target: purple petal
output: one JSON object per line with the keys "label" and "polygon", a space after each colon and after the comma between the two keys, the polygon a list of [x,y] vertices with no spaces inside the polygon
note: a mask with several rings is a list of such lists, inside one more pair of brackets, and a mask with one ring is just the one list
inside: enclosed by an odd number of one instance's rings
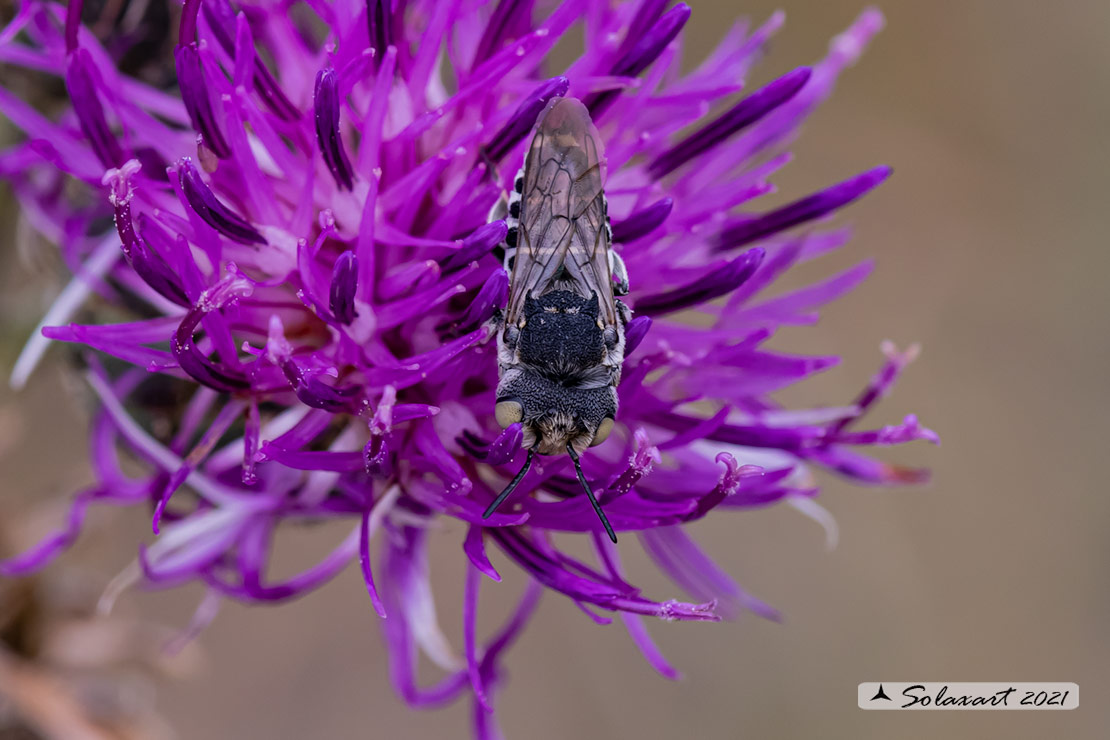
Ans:
{"label": "purple petal", "polygon": [[832,471],[861,484],[876,485],[912,485],[926,483],[930,478],[930,472],[926,469],[914,468],[883,462],[838,446],[805,452],[806,458],[822,465]]}
{"label": "purple petal", "polygon": [[509,121],[491,140],[485,148],[486,157],[496,164],[511,151],[533,128],[539,115],[551,100],[565,95],[569,87],[569,79],[560,76],[547,80],[529,94],[512,115]]}
{"label": "purple petal", "polygon": [[499,0],[497,6],[491,15],[480,40],[470,70],[475,69],[494,54],[521,34],[517,29],[521,28],[528,29],[531,25],[532,6],[535,0]]}
{"label": "purple petal", "polygon": [[671,197],[661,199],[623,220],[612,225],[612,238],[614,243],[627,243],[647,235],[663,224],[672,211],[674,202]]}
{"label": "purple petal", "polygon": [[154,534],[160,534],[159,526],[164,510],[174,492],[184,483],[186,479],[200,464],[204,460],[221,437],[236,420],[244,409],[244,403],[237,401],[231,401],[218,413],[187,457],[184,465],[174,472],[160,494],[152,519],[152,529]]}
{"label": "purple petal", "polygon": [[900,425],[888,425],[876,430],[853,432],[842,432],[832,435],[832,440],[839,444],[885,446],[903,444],[910,441],[925,440],[939,445],[939,436],[932,430],[921,426],[916,416],[911,414],[907,416]]}
{"label": "purple petal", "polygon": [[178,164],[178,174],[184,194],[189,206],[207,223],[221,233],[243,244],[267,244],[266,240],[253,226],[222,203],[205,183],[189,157],[183,157]]}
{"label": "purple petal", "polygon": [[622,612],[620,616],[630,636],[650,665],[662,676],[671,680],[680,680],[683,676],[667,660],[651,638],[643,621],[643,616]]}
{"label": "purple petal", "polygon": [[764,250],[760,248],[753,248],[734,260],[712,268],[703,275],[684,286],[664,293],[649,296],[636,300],[635,309],[637,313],[646,316],[656,316],[693,307],[727,294],[736,289],[752,276],[764,258]]}
{"label": "purple petal", "polygon": [[468,529],[463,548],[470,561],[476,569],[496,582],[501,582],[501,576],[492,565],[485,550],[484,536],[484,528],[477,525],[471,525]]}
{"label": "purple petal", "polygon": [[342,253],[337,260],[333,268],[329,296],[329,308],[339,322],[349,325],[358,316],[354,302],[357,289],[358,273],[358,265],[357,258],[351,250]]}
{"label": "purple petal", "polygon": [[461,321],[462,327],[471,327],[485,323],[494,315],[497,309],[505,305],[508,297],[509,281],[508,275],[504,269],[498,269],[490,275],[470,305]]}
{"label": "purple petal", "polygon": [[716,238],[717,249],[733,249],[824,216],[858,199],[885,180],[892,172],[891,168],[882,165],[836,185],[765,214],[726,226]]}
{"label": "purple petal", "polygon": [[340,103],[335,70],[329,67],[319,71],[316,77],[314,98],[315,126],[318,144],[325,161],[337,184],[342,189],[351,190],[353,186],[353,173],[340,132]]}
{"label": "purple petal", "polygon": [[745,98],[715,120],[656,158],[648,168],[649,174],[658,179],[663,177],[690,160],[709,150],[737,132],[753,124],[790,99],[809,81],[812,71],[809,67],[802,67],[791,72]]}
{"label": "purple petal", "polygon": [[37,571],[48,564],[54,557],[67,548],[75,541],[81,530],[87,510],[92,502],[106,497],[105,492],[95,489],[77,495],[70,507],[67,514],[66,524],[57,532],[41,541],[29,550],[17,556],[0,561],[0,575],[11,577],[23,576]]}
{"label": "purple petal", "polygon": [[[255,54],[253,70],[253,86],[270,110],[285,121],[297,121],[300,117],[300,112],[288,98],[263,61]],[[228,0],[205,0],[201,8],[217,41],[227,54],[233,54],[235,44],[230,32],[237,24],[235,12]]]}
{"label": "purple petal", "polygon": [[[203,137],[204,144],[220,159],[228,159],[231,155],[231,151],[215,118],[208,94],[208,85],[204,77],[200,57],[194,44],[179,45],[175,50],[175,59],[179,85],[183,101],[194,129]],[[181,34],[185,35],[184,14]]]}
{"label": "purple petal", "polygon": [[707,600],[718,599],[724,616],[735,619],[744,608],[768,619],[776,621],[781,617],[777,611],[746,593],[738,584],[704,553],[681,527],[672,526],[641,532],[640,538],[645,550],[673,581],[696,598]]}
{"label": "purple petal", "polygon": [[[675,38],[687,22],[691,12],[689,6],[680,2],[664,14],[611,69],[611,74],[620,77],[635,77],[645,70]],[[619,93],[615,91],[607,91],[589,96],[584,102],[592,117],[597,118],[613,103]]]}
{"label": "purple petal", "polygon": [[521,423],[514,423],[505,428],[491,444],[486,454],[485,463],[492,465],[502,465],[508,463],[514,458],[521,448],[523,437],[523,432]]}
{"label": "purple petal", "polygon": [[137,171],[137,162],[131,161],[118,170],[109,171],[104,180],[111,185],[110,199],[115,207],[115,224],[121,240],[121,247],[126,259],[143,281],[162,296],[179,305],[187,307],[191,305],[181,285],[180,279],[161,258],[134,230],[130,205],[132,193],[128,178]]}
{"label": "purple petal", "polygon": [[367,474],[376,477],[388,479],[392,474],[393,470],[391,449],[385,438],[379,435],[372,435],[363,451],[363,463]]}
{"label": "purple petal", "polygon": [[66,74],[66,86],[82,131],[91,144],[94,151],[105,168],[114,168],[122,166],[126,158],[120,144],[108,125],[97,89],[96,81],[99,77],[87,51],[79,48],[71,57]]}
{"label": "purple petal", "polygon": [[468,676],[480,709],[486,712],[492,712],[492,704],[487,700],[486,692],[477,654],[477,623],[478,601],[481,579],[481,571],[472,565],[468,564],[464,581],[463,616],[463,632],[464,650]]}
{"label": "purple petal", "polygon": [[367,12],[368,34],[369,43],[376,53],[375,58],[380,60],[387,48],[393,44],[392,35],[393,19],[392,0],[367,0]]}
{"label": "purple petal", "polygon": [[854,403],[858,410],[856,414],[845,418],[830,428],[831,434],[839,432],[857,420],[873,405],[887,395],[905,367],[917,357],[920,351],[919,345],[913,345],[904,352],[899,352],[892,342],[884,342],[880,347],[888,359]]}
{"label": "purple petal", "polygon": [[202,354],[193,341],[193,333],[209,311],[218,310],[228,303],[250,293],[252,288],[243,281],[227,278],[206,291],[197,304],[187,312],[174,334],[171,344],[171,351],[183,369],[199,382],[216,390],[227,392],[247,389],[251,385],[241,370],[212,361]]}
{"label": "purple petal", "polygon": [[646,336],[652,325],[652,319],[647,316],[636,316],[629,322],[625,328],[625,357],[629,356],[641,343]]}
{"label": "purple petal", "polygon": [[83,0],[71,0],[67,5],[64,30],[65,48],[67,54],[71,54],[78,49],[78,35],[81,24],[82,11],[84,6]]}
{"label": "purple petal", "polygon": [[[366,587],[373,607],[380,617],[386,618],[386,611],[376,588],[370,561],[369,542],[372,533],[370,527],[370,520],[373,508],[369,507],[363,511],[360,526],[360,538],[359,543],[360,565]],[[376,506],[382,502],[375,502]]]}
{"label": "purple petal", "polygon": [[476,229],[463,240],[461,246],[442,261],[441,266],[443,273],[459,269],[473,262],[490,253],[493,248],[504,241],[508,228],[505,221],[500,220],[488,223]]}

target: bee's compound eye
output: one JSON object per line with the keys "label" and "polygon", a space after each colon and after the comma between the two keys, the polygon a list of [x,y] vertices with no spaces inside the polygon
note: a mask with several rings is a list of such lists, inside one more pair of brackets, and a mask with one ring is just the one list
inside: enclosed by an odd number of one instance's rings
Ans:
{"label": "bee's compound eye", "polygon": [[590,446],[597,446],[604,442],[610,434],[614,426],[614,420],[607,416],[599,425]]}
{"label": "bee's compound eye", "polygon": [[506,428],[511,425],[521,421],[523,417],[523,407],[521,403],[514,399],[508,399],[497,402],[495,409],[495,416],[498,423],[502,428]]}

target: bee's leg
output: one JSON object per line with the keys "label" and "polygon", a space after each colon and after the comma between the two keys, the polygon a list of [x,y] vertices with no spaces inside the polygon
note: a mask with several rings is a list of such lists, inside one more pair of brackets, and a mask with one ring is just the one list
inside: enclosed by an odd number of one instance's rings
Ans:
{"label": "bee's leg", "polygon": [[500,196],[494,203],[490,210],[487,218],[487,222],[492,222],[506,218],[508,211],[508,197],[506,193],[502,192]]}
{"label": "bee's leg", "polygon": [[632,310],[622,301],[618,300],[614,302],[617,309],[617,313],[623,325],[627,325],[632,318]]}
{"label": "bee's leg", "polygon": [[515,176],[512,189],[508,195],[504,211],[501,217],[505,219],[508,228],[504,244],[504,267],[508,273],[512,274],[518,240],[519,220],[521,209],[522,192],[524,183],[524,172],[522,167]]}
{"label": "bee's leg", "polygon": [[609,251],[609,258],[611,278],[613,282],[614,295],[618,296],[627,295],[630,291],[630,287],[627,270],[624,262],[616,250],[611,248]]}
{"label": "bee's leg", "polygon": [[486,336],[481,342],[483,344],[494,338],[499,337],[504,328],[504,316],[501,308],[495,307],[493,315],[486,321],[484,325],[487,329]]}
{"label": "bee's leg", "polygon": [[503,182],[500,175],[500,170],[496,163],[489,157],[485,147],[482,147],[479,151],[479,155],[481,159],[482,163],[485,167],[486,175],[489,179],[503,189]]}
{"label": "bee's leg", "polygon": [[[490,210],[486,221],[490,223],[501,220],[506,218],[508,214],[508,198],[507,194],[503,192],[499,198],[494,203]],[[504,242],[495,246],[492,252],[495,258],[504,261],[506,257],[505,252],[505,245]]]}

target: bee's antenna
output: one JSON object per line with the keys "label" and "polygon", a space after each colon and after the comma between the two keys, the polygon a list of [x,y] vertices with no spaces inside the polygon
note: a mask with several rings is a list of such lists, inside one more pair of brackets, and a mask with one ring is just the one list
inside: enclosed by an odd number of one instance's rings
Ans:
{"label": "bee's antenna", "polygon": [[535,453],[535,447],[528,450],[526,461],[522,468],[508,485],[496,498],[485,511],[483,515],[483,519],[490,517],[496,510],[515,489],[523,479],[529,470]]}
{"label": "bee's antenna", "polygon": [[567,451],[574,464],[578,479],[581,485],[588,497],[597,515],[601,521],[609,537],[614,544],[618,542],[615,534],[592,490],[582,470],[579,458],[577,454],[569,442],[567,445]]}

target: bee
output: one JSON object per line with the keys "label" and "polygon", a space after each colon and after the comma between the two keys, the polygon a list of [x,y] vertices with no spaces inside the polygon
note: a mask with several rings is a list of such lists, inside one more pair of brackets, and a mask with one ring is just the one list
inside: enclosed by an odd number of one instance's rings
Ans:
{"label": "bee", "polygon": [[494,415],[502,428],[520,422],[527,456],[522,468],[483,514],[488,518],[525,478],[535,455],[569,454],[579,481],[611,541],[617,539],[583,472],[579,458],[587,448],[601,444],[611,433],[618,408],[617,387],[624,357],[625,329],[632,311],[615,296],[628,294],[627,269],[614,249],[604,190],[605,162],[600,137],[583,103],[569,97],[552,100],[539,116],[528,152],[511,194],[492,209],[492,218],[506,218],[505,269],[511,275],[506,309],[493,318],[497,337],[499,377]]}

